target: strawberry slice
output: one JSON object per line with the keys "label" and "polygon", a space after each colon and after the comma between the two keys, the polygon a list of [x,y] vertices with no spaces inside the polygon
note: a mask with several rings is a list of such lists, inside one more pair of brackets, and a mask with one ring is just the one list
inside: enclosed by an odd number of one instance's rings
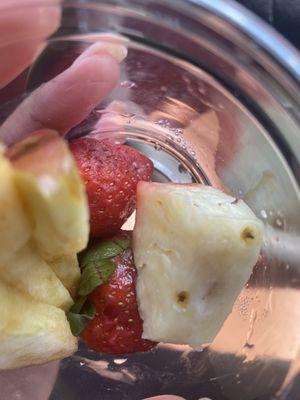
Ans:
{"label": "strawberry slice", "polygon": [[[88,324],[81,334],[82,338],[90,349],[100,352],[111,354],[119,354],[146,351],[154,347],[156,343],[148,340],[142,339],[142,322],[138,310],[135,287],[136,276],[137,272],[133,262],[133,255],[130,247],[113,258],[116,268],[107,283],[101,285],[92,292],[89,299],[96,311],[94,318]],[[124,239],[124,235],[130,238],[130,234],[122,232],[117,237]]]}
{"label": "strawberry slice", "polygon": [[88,198],[90,214],[90,233],[91,237],[106,237],[117,233],[123,224],[133,212],[136,206],[136,189],[138,182],[142,180],[149,181],[153,173],[153,164],[148,158],[134,149],[125,145],[116,144],[106,140],[99,141],[98,139],[87,137],[72,140],[70,143],[70,148],[74,156],[80,171],[81,176],[85,184]]}

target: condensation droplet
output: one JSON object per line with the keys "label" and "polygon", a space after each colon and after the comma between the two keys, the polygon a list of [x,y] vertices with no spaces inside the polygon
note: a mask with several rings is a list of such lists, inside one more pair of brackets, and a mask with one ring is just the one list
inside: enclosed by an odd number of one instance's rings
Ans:
{"label": "condensation droplet", "polygon": [[80,366],[84,366],[86,363],[84,361],[80,361],[79,365],[80,363]]}
{"label": "condensation droplet", "polygon": [[181,138],[177,138],[176,142],[177,141],[179,143],[181,143]]}
{"label": "condensation droplet", "polygon": [[267,212],[265,210],[261,210],[260,215],[261,213],[262,218],[267,219]]}
{"label": "condensation droplet", "polygon": [[131,81],[126,80],[121,82],[121,87],[128,89],[130,89],[137,86],[136,85],[135,83]]}
{"label": "condensation droplet", "polygon": [[281,228],[283,226],[283,222],[281,218],[276,218],[275,220],[275,224],[276,226]]}
{"label": "condensation droplet", "polygon": [[183,134],[183,130],[178,128],[173,128],[172,131],[176,134],[174,135],[179,136]]}

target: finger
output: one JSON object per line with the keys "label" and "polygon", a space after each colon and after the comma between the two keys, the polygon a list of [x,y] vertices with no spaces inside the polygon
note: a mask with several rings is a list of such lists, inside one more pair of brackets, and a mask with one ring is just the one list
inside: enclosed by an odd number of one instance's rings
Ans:
{"label": "finger", "polygon": [[21,73],[27,66],[31,64],[36,57],[42,47],[42,42],[39,40],[34,40],[18,43],[14,43],[10,45],[0,48],[0,58],[2,61],[0,64],[0,89],[4,87]]}
{"label": "finger", "polygon": [[1,62],[0,71],[0,89],[12,80],[32,62],[45,39],[55,32],[59,25],[60,17],[60,13],[59,0],[50,0],[47,6],[42,6],[40,1],[36,0],[23,0],[13,1],[1,0],[0,5],[0,58]]}
{"label": "finger", "polygon": [[39,88],[17,108],[3,124],[0,129],[0,139],[7,144],[11,144],[25,136],[32,131],[46,127],[54,129],[63,134],[83,120],[91,111],[101,101],[109,94],[116,84],[119,78],[119,67],[118,62],[126,56],[126,48],[120,45],[118,55],[113,57],[108,53],[109,49],[104,52],[102,47],[99,53],[95,52],[88,52],[75,61],[72,66],[52,80],[48,82]]}
{"label": "finger", "polygon": [[59,361],[56,361],[42,365],[27,367],[14,370],[0,371],[0,381],[1,393],[0,398],[3,400],[24,399],[37,400],[48,399],[53,389],[59,368]]}

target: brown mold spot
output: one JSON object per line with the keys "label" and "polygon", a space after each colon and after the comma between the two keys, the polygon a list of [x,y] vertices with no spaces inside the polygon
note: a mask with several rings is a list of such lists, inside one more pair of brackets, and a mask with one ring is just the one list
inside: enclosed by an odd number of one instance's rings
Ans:
{"label": "brown mold spot", "polygon": [[181,291],[179,292],[178,292],[176,296],[177,304],[181,305],[182,306],[186,306],[188,302],[189,298],[189,293],[186,291]]}
{"label": "brown mold spot", "polygon": [[246,227],[241,233],[241,239],[247,243],[248,243],[255,239],[255,235],[253,231],[250,227]]}

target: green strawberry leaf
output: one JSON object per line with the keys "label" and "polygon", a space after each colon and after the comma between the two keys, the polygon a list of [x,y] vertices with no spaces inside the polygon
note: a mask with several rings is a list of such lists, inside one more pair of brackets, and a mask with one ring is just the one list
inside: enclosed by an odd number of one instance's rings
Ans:
{"label": "green strawberry leaf", "polygon": [[81,313],[88,317],[93,318],[95,315],[96,311],[93,305],[88,301],[84,304],[84,305],[81,311]]}
{"label": "green strawberry leaf", "polygon": [[70,312],[77,314],[80,313],[87,299],[87,297],[85,296],[78,296],[78,297],[73,305],[70,309]]}
{"label": "green strawberry leaf", "polygon": [[96,265],[96,262],[88,264],[84,269],[81,278],[78,294],[81,296],[86,296],[92,292],[96,288],[100,285],[107,282],[113,273],[116,267],[116,263],[108,259],[106,260],[99,260]]}
{"label": "green strawberry leaf", "polygon": [[93,318],[95,314],[95,309],[88,300],[87,296],[96,288],[102,284],[107,283],[117,266],[112,259],[130,247],[131,241],[128,239],[117,238],[112,240],[99,242],[93,245],[81,253],[79,262],[82,270],[82,274],[78,292],[78,298],[67,314],[67,316],[73,336],[79,336],[86,326]]}
{"label": "green strawberry leaf", "polygon": [[80,259],[80,266],[82,269],[91,264],[96,264],[101,260],[112,258],[116,256],[125,250],[130,247],[130,239],[114,239],[116,240],[105,241],[95,244],[91,247],[90,247],[81,254]]}
{"label": "green strawberry leaf", "polygon": [[127,250],[131,245],[131,240],[129,239],[115,239],[114,241],[118,246],[122,248],[122,251]]}
{"label": "green strawberry leaf", "polygon": [[90,321],[94,318],[95,314],[95,310],[93,306],[88,302],[84,305],[84,307],[81,311],[82,313],[80,314],[72,312],[67,312],[67,318],[69,322],[72,334],[75,336],[79,336],[81,333],[85,328]]}

